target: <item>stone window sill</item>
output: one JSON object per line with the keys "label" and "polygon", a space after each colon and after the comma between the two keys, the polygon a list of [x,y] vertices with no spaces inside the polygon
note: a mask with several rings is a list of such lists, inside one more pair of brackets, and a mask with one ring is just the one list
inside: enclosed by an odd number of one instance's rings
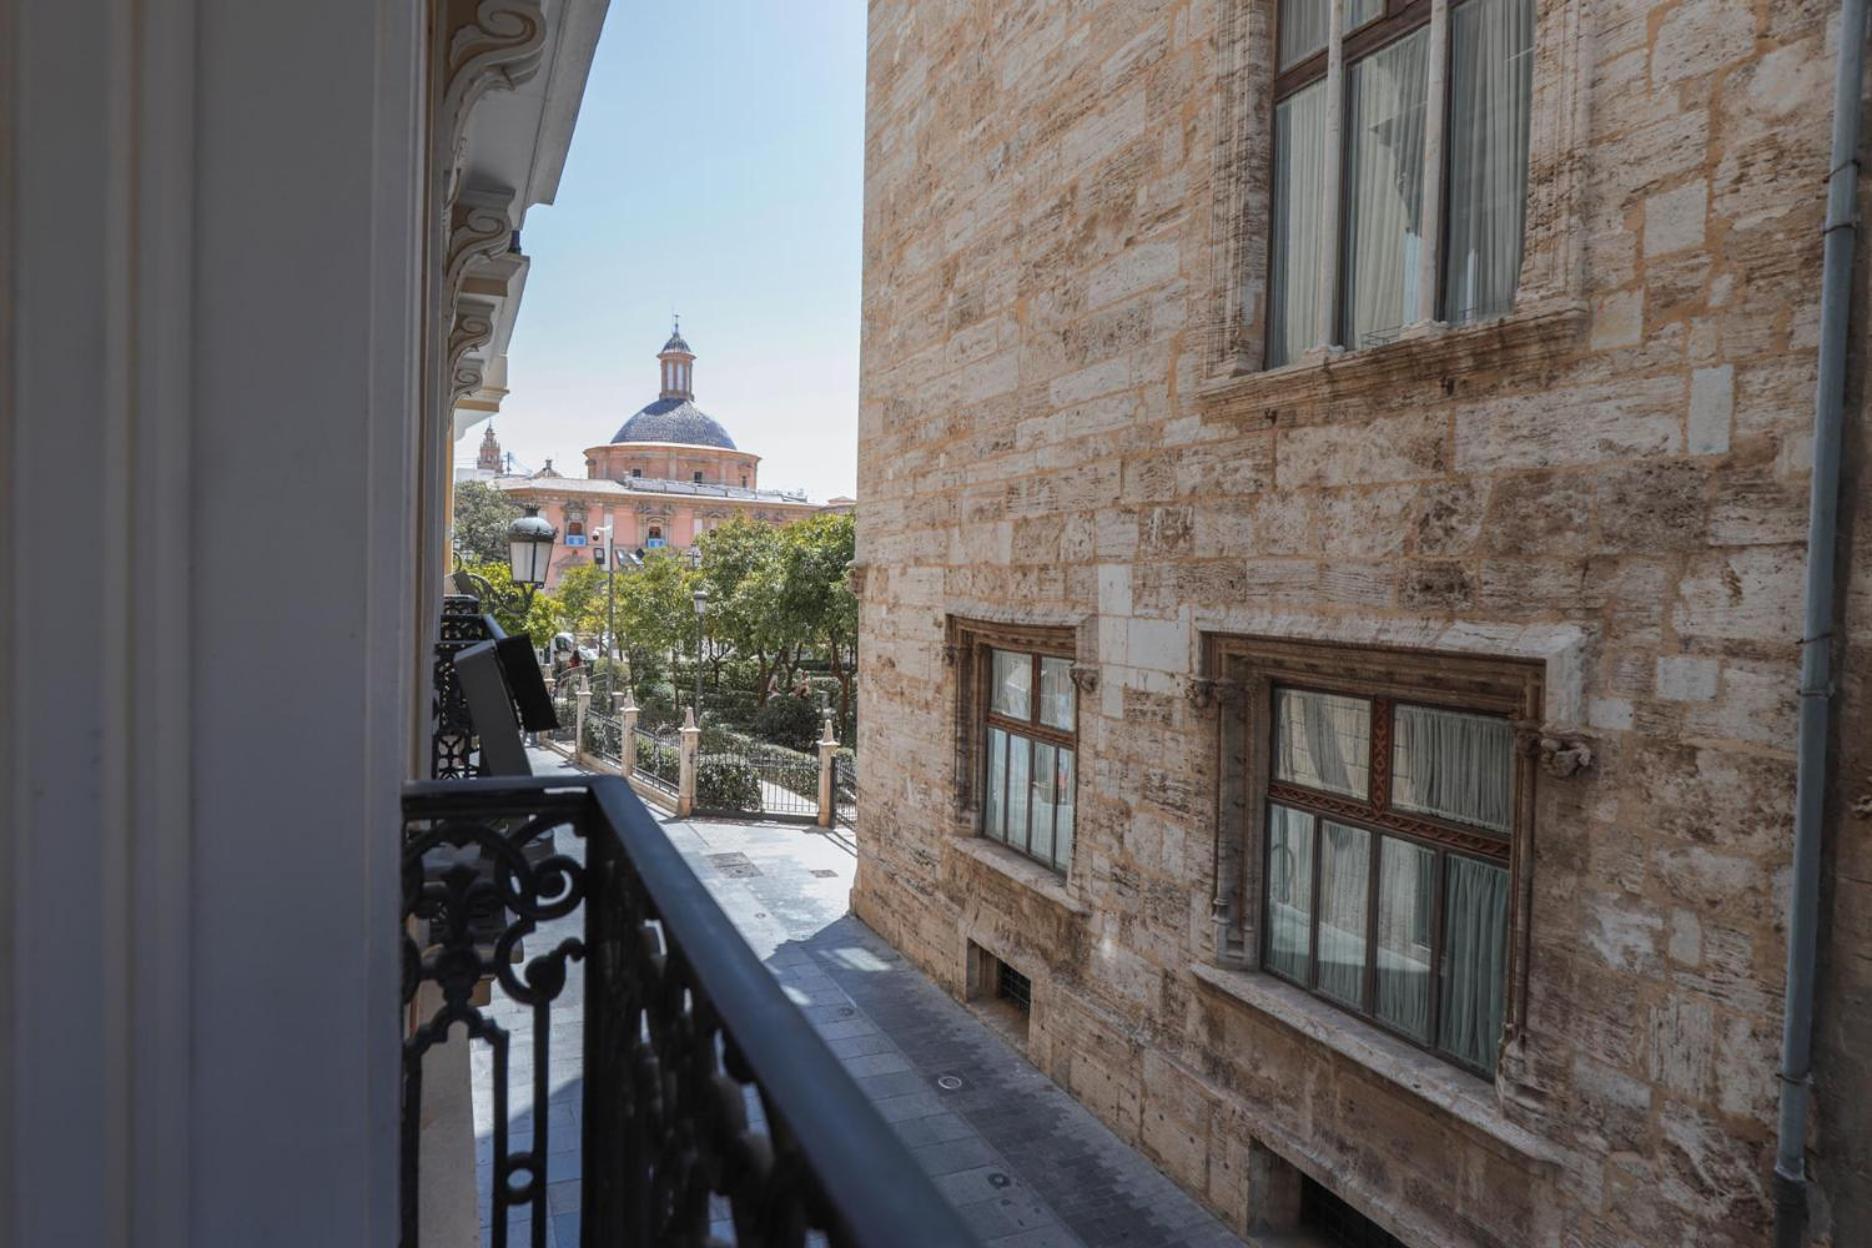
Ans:
{"label": "stone window sill", "polygon": [[1197,962],[1190,967],[1198,982],[1247,1008],[1275,1020],[1449,1115],[1486,1146],[1525,1167],[1542,1170],[1558,1166],[1561,1158],[1554,1148],[1501,1113],[1492,1084],[1462,1071],[1270,975],[1226,969]]}
{"label": "stone window sill", "polygon": [[1014,851],[978,836],[952,838],[950,845],[953,850],[991,869],[1076,916],[1084,917],[1090,913],[1089,906],[1072,895],[1063,879],[1050,870]]}
{"label": "stone window sill", "polygon": [[1260,372],[1239,372],[1210,378],[1198,387],[1198,401],[1214,415],[1250,417],[1275,409],[1441,384],[1448,393],[1458,375],[1528,368],[1560,356],[1575,346],[1588,320],[1587,309],[1574,302],[1555,302],[1526,307],[1498,320],[1466,325],[1427,324],[1408,327],[1397,341],[1353,352],[1336,348],[1308,355],[1295,363]]}

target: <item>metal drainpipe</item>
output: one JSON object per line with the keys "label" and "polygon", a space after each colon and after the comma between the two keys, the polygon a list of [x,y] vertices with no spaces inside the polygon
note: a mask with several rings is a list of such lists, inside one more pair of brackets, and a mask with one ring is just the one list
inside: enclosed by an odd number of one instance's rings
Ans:
{"label": "metal drainpipe", "polygon": [[1827,780],[1840,455],[1856,230],[1858,154],[1867,0],[1842,0],[1824,240],[1823,276],[1803,624],[1793,873],[1787,931],[1787,990],[1780,1071],[1780,1108],[1774,1186],[1776,1248],[1800,1248],[1805,1244],[1808,1205],[1805,1158],[1815,984],[1820,865]]}

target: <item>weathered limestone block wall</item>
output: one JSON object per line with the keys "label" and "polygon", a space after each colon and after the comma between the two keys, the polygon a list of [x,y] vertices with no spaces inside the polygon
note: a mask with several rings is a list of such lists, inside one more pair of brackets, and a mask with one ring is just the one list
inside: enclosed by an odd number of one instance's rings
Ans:
{"label": "weathered limestone block wall", "polygon": [[[1566,146],[1536,153],[1525,311],[1505,327],[1430,338],[1257,377],[1268,122],[1269,0],[872,0],[869,80],[860,533],[866,701],[858,913],[960,995],[971,941],[1033,976],[1032,1059],[1239,1228],[1262,1217],[1268,1152],[1315,1176],[1415,1245],[1758,1245],[1768,1222],[1806,493],[1835,6],[1820,0],[1541,0],[1536,129]],[[1472,1078],[1456,1109],[1397,1062],[1319,1036],[1216,989],[1192,968],[1213,961],[1218,724],[1185,696],[1204,632],[1303,631],[1400,645],[1443,634],[1475,651],[1569,628],[1584,638],[1581,675],[1556,703],[1597,754],[1593,771],[1538,786],[1527,1026],[1494,1088]],[[975,830],[956,800],[956,681],[943,653],[948,615],[1073,626],[1100,686],[1080,700],[1079,845],[1064,889],[1040,890],[953,844]],[[1863,1132],[1846,1122],[1872,1091],[1862,1050],[1872,983],[1861,941],[1831,953],[1822,1056],[1834,1061],[1819,1118],[1822,1237],[1870,1225]],[[1841,941],[1868,931],[1866,824],[1846,822],[1852,847],[1829,894]],[[1866,769],[1864,673],[1846,685],[1860,772]],[[1862,628],[1872,619],[1863,567],[1849,606]]]}

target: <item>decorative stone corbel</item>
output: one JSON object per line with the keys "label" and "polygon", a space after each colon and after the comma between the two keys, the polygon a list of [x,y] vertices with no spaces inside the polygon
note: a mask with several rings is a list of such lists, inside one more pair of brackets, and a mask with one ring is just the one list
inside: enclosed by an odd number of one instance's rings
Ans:
{"label": "decorative stone corbel", "polygon": [[958,664],[962,649],[959,643],[951,641],[944,643],[942,649],[944,666],[953,668]]}
{"label": "decorative stone corbel", "polygon": [[1191,676],[1186,687],[1186,696],[1191,706],[1199,712],[1207,713],[1220,707],[1236,708],[1244,704],[1245,690],[1238,682],[1218,678]]}
{"label": "decorative stone corbel", "polygon": [[513,232],[510,210],[512,193],[469,190],[462,192],[449,209],[448,257],[445,272],[445,298],[451,306],[459,296],[469,271],[478,264],[511,251]]}
{"label": "decorative stone corbel", "polygon": [[513,89],[532,79],[542,64],[547,27],[541,0],[447,0],[443,6],[446,53],[442,68],[442,93],[438,134],[449,165],[445,193],[451,199],[459,190],[470,112],[476,101],[490,89]]}
{"label": "decorative stone corbel", "polygon": [[471,353],[488,344],[492,339],[494,332],[495,305],[481,299],[463,299],[458,302],[448,341],[448,366],[451,388],[451,408],[464,397],[479,388],[483,380],[483,367],[480,362],[468,358]]}
{"label": "decorative stone corbel", "polygon": [[1523,729],[1518,735],[1518,743],[1523,753],[1536,759],[1544,771],[1557,778],[1566,779],[1583,773],[1593,767],[1595,756],[1590,741],[1578,735],[1545,730]]}
{"label": "decorative stone corbel", "polygon": [[1097,666],[1085,664],[1074,664],[1070,670],[1070,677],[1079,694],[1089,697],[1097,693],[1100,681],[1100,672]]}

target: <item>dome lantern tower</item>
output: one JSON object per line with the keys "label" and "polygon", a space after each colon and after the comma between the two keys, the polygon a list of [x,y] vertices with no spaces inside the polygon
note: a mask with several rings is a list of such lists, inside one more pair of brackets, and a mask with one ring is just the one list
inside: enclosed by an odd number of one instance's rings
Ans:
{"label": "dome lantern tower", "polygon": [[678,316],[670,338],[658,354],[661,365],[662,388],[660,398],[667,400],[693,401],[693,365],[696,357],[680,333],[680,320]]}

